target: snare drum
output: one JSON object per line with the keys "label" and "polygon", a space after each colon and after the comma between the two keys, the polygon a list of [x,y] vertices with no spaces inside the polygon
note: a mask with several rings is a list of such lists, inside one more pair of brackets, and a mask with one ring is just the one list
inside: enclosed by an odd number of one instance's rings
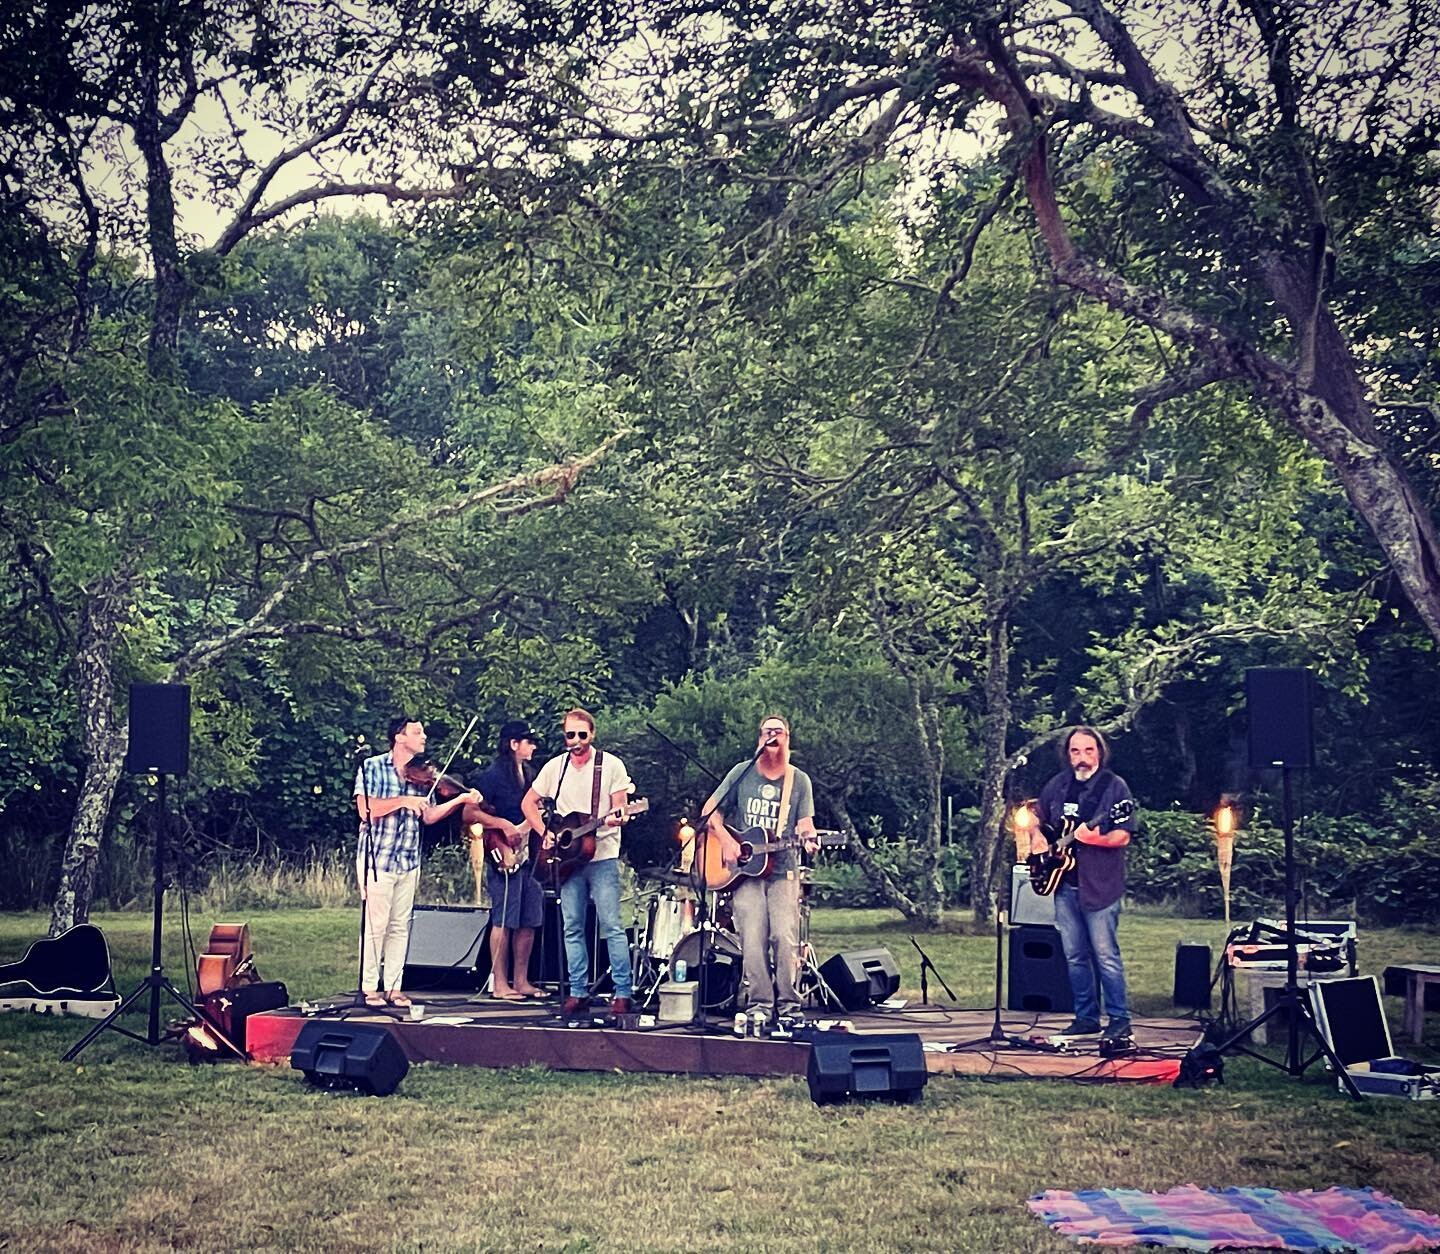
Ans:
{"label": "snare drum", "polygon": [[[738,938],[732,933],[709,927],[703,930],[692,931],[675,946],[670,963],[670,974],[673,981],[677,964],[682,961],[686,963],[688,980],[700,981],[704,997],[703,1006],[704,1010],[724,1013],[734,1010],[742,978],[742,953]],[[703,973],[701,966],[702,949],[705,960]]]}
{"label": "snare drum", "polygon": [[682,900],[673,887],[663,891],[650,901],[647,918],[647,952],[658,962],[668,962],[680,941],[695,930],[695,903],[691,900]]}

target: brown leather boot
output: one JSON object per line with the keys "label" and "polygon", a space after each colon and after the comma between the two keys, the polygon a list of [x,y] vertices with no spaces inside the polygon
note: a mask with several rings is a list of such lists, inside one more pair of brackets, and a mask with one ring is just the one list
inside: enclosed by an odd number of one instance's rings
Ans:
{"label": "brown leather boot", "polygon": [[562,1018],[574,1018],[584,1015],[588,1010],[588,1003],[586,999],[571,996],[564,1000],[561,1011]]}

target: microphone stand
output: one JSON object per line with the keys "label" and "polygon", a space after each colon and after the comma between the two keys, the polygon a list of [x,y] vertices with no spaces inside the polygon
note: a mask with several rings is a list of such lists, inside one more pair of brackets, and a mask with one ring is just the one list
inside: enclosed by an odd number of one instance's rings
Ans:
{"label": "microphone stand", "polygon": [[994,1018],[988,1040],[993,1043],[1003,1043],[1008,1039],[1003,1029],[1001,1018],[1005,927],[1008,921],[1008,913],[1000,907],[997,893],[996,908],[996,945],[994,999]]}
{"label": "microphone stand", "polygon": [[697,757],[657,728],[653,723],[647,721],[645,725],[649,731],[663,741],[688,761],[697,767],[705,774],[718,784],[721,778],[712,771]]}
{"label": "microphone stand", "polygon": [[922,997],[922,1005],[929,1005],[927,972],[933,972],[952,1002],[956,1001],[955,996],[939,971],[924,949],[920,947],[913,935],[909,937],[911,943],[921,958],[921,966],[920,973]]}

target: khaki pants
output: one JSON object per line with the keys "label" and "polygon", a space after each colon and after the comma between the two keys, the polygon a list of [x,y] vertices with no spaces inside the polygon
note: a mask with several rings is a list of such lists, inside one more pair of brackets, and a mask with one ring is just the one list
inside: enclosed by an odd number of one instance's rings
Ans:
{"label": "khaki pants", "polygon": [[419,868],[406,872],[377,872],[376,878],[366,881],[362,868],[356,867],[365,903],[365,925],[362,946],[362,991],[368,992],[380,989],[382,965],[385,991],[393,991],[401,987],[414,900],[420,876]]}

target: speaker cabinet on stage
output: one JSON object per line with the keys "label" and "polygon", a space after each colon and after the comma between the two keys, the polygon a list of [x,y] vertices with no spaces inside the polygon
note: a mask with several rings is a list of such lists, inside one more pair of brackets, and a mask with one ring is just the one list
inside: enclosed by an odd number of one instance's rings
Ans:
{"label": "speaker cabinet on stage", "polygon": [[1175,1006],[1195,1009],[1209,1009],[1211,1005],[1211,949],[1208,944],[1180,941],[1176,947],[1173,999]]}
{"label": "speaker cabinet on stage", "polygon": [[190,690],[187,684],[132,684],[130,688],[129,731],[125,770],[133,774],[153,773],[184,777],[188,772],[190,745]]}
{"label": "speaker cabinet on stage", "polygon": [[318,1087],[337,1089],[353,1089],[380,1097],[394,1092],[408,1071],[409,1063],[401,1047],[389,1030],[381,1025],[356,1022],[344,1023],[315,1019],[304,1024],[291,1052],[291,1067],[304,1072],[307,1082]]}
{"label": "speaker cabinet on stage", "polygon": [[1246,693],[1249,765],[1253,770],[1280,767],[1304,769],[1313,765],[1313,743],[1311,709],[1311,675],[1306,668],[1251,668],[1246,670]]}
{"label": "speaker cabinet on stage", "polygon": [[1035,892],[1031,882],[1028,865],[1022,863],[1012,866],[1010,922],[1015,925],[1035,925],[1053,927],[1055,923],[1055,904],[1053,895],[1043,896]]}
{"label": "speaker cabinet on stage", "polygon": [[1064,953],[1058,929],[1051,927],[1024,925],[1010,929],[1008,953],[1007,1008],[1012,1010],[1065,1013],[1073,1012],[1073,1000]]}
{"label": "speaker cabinet on stage", "polygon": [[899,988],[898,963],[887,948],[876,948],[837,953],[820,966],[820,974],[846,1010],[861,1010],[889,999]]}
{"label": "speaker cabinet on stage", "polygon": [[880,1098],[908,1102],[919,1102],[928,1078],[920,1035],[912,1033],[882,1033],[858,1035],[846,1032],[816,1032],[812,1038],[807,1073],[810,1095],[816,1104],[842,1101],[849,1098],[866,1099]]}
{"label": "speaker cabinet on stage", "polygon": [[402,987],[414,991],[447,989],[472,990],[480,988],[488,976],[490,961],[487,928],[490,913],[488,908],[465,906],[419,905],[414,910]]}

